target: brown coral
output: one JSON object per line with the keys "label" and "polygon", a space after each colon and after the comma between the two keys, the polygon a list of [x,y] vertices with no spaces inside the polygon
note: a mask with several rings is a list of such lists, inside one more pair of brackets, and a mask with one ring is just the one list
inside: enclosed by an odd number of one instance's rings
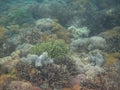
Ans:
{"label": "brown coral", "polygon": [[7,31],[6,30],[4,27],[0,27],[0,40],[2,40],[6,38],[7,37],[3,34]]}
{"label": "brown coral", "polygon": [[110,54],[106,54],[105,57],[106,62],[105,65],[109,67],[109,66],[113,66],[119,59],[120,57],[120,53],[108,53]]}
{"label": "brown coral", "polygon": [[44,79],[47,81],[45,82],[49,84],[48,85],[52,88],[56,88],[57,87],[58,88],[68,86],[70,85],[70,81],[72,77],[71,76],[70,74],[64,66],[60,66],[55,64],[54,65],[50,65],[42,67],[41,72],[42,76],[44,76]]}
{"label": "brown coral", "polygon": [[31,86],[33,85],[29,82],[19,81],[13,81],[8,85],[7,90],[42,90],[38,87]]}
{"label": "brown coral", "polygon": [[20,39],[22,43],[28,43],[33,44],[40,43],[42,38],[42,34],[41,31],[38,30],[33,28],[31,31],[27,32],[27,31],[23,33],[22,32],[20,36],[21,38]]}
{"label": "brown coral", "polygon": [[107,46],[106,51],[111,52],[120,52],[120,27],[118,26],[119,27],[115,27],[110,30],[108,30],[104,32],[100,33],[100,37],[101,36],[105,38],[107,42]]}
{"label": "brown coral", "polygon": [[80,85],[74,85],[72,88],[72,90],[81,90],[81,89]]}
{"label": "brown coral", "polygon": [[59,65],[65,65],[67,70],[69,71],[71,75],[77,75],[78,73],[77,66],[75,62],[75,61],[68,57],[64,56],[65,57],[59,57],[54,59],[54,63],[58,64]]}
{"label": "brown coral", "polygon": [[12,76],[10,75],[6,75],[4,74],[0,76],[0,90],[6,90],[6,86],[13,80],[16,79]]}
{"label": "brown coral", "polygon": [[19,61],[21,62],[18,62],[16,66],[17,74],[16,76],[20,79],[22,80],[26,80],[38,85],[40,85],[42,82],[42,77],[40,71],[39,71],[36,69],[31,65],[26,62],[25,62]]}
{"label": "brown coral", "polygon": [[27,63],[23,62],[22,63],[21,61],[17,63],[16,66],[17,73],[17,77],[22,78],[20,79],[30,80],[30,75],[29,75],[31,71],[32,67],[32,66]]}

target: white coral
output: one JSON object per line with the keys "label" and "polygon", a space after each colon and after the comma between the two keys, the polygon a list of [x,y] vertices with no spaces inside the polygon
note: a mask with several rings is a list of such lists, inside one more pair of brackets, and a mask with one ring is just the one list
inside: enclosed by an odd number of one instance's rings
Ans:
{"label": "white coral", "polygon": [[99,49],[104,49],[106,46],[106,40],[103,38],[99,36],[94,36],[90,38],[90,43],[88,47],[88,50]]}

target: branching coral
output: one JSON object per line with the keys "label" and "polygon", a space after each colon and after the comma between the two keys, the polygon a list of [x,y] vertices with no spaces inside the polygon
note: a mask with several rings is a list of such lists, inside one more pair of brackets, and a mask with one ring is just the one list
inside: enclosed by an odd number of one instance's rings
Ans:
{"label": "branching coral", "polygon": [[32,66],[26,62],[20,62],[22,61],[18,62],[16,66],[17,74],[16,76],[20,79],[26,80],[34,83],[38,85],[41,84],[42,80],[42,77],[39,71],[38,71]]}
{"label": "branching coral", "polygon": [[105,38],[107,42],[107,46],[106,51],[111,52],[120,52],[120,27],[118,26],[119,27],[114,27],[113,29],[105,31],[105,32],[100,33],[100,37],[101,36]]}
{"label": "branching coral", "polygon": [[[20,37],[21,43],[26,43],[33,44],[40,43],[42,38],[42,34],[41,31],[37,30],[33,28],[32,30],[28,32],[28,31],[25,32],[24,30],[20,35],[21,39]],[[29,28],[28,27],[28,29],[29,29]]]}
{"label": "branching coral", "polygon": [[30,75],[32,68],[32,66],[27,63],[22,62],[18,62],[16,65],[17,75],[17,77],[22,78],[20,79],[30,80]]}
{"label": "branching coral", "polygon": [[1,46],[0,51],[0,57],[6,56],[11,54],[10,53],[14,51],[16,46],[11,42],[8,41],[10,32],[4,27],[0,27],[0,48]]}
{"label": "branching coral", "polygon": [[53,58],[66,55],[69,53],[69,50],[67,46],[63,41],[59,40],[51,40],[50,42],[38,44],[31,48],[30,53],[34,54],[41,55],[42,53],[47,51],[48,53],[48,57],[49,55],[52,59]]}
{"label": "branching coral", "polygon": [[30,82],[20,81],[13,81],[8,85],[6,90],[42,90],[38,87],[33,86]]}
{"label": "branching coral", "polygon": [[61,66],[54,64],[55,65],[50,65],[43,67],[42,67],[40,71],[41,71],[42,77],[43,75],[46,80],[46,84],[47,82],[51,88],[59,88],[63,87],[68,86],[70,85],[70,81],[72,77],[71,76],[67,69],[63,66]]}
{"label": "branching coral", "polygon": [[0,45],[1,43],[1,42],[6,41],[4,40],[8,37],[5,35],[6,29],[5,27],[1,27],[0,25]]}
{"label": "branching coral", "polygon": [[18,64],[16,66],[17,73],[17,77],[20,79],[29,81],[37,85],[40,85],[42,89],[43,88],[49,88],[47,87],[56,88],[60,88],[65,86],[69,86],[70,85],[70,81],[72,77],[67,69],[63,66],[61,66],[54,64],[40,67],[36,69],[34,68],[30,65],[24,62],[18,62]]}
{"label": "branching coral", "polygon": [[[52,35],[56,35],[56,38],[64,40],[66,43],[70,43],[70,32],[65,29],[64,27],[54,20],[53,20],[49,18],[42,18],[44,19],[40,19],[35,22],[36,23],[36,27],[46,34],[46,35],[50,35],[48,36]],[[44,38],[43,39],[46,37],[44,36],[43,35]]]}
{"label": "branching coral", "polygon": [[75,61],[68,57],[59,57],[54,59],[54,63],[58,64],[59,65],[65,65],[67,70],[69,71],[71,75],[76,75],[78,72],[77,67],[75,63]]}
{"label": "branching coral", "polygon": [[105,57],[106,60],[105,65],[108,66],[113,66],[118,60],[119,62],[120,53],[108,53],[110,54],[106,54]]}
{"label": "branching coral", "polygon": [[5,31],[5,28],[4,27],[0,27],[0,37],[2,37]]}

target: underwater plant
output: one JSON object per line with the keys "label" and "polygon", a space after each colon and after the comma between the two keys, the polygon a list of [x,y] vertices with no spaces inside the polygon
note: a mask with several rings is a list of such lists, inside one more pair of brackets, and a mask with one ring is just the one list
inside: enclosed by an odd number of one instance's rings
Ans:
{"label": "underwater plant", "polygon": [[51,40],[50,42],[37,44],[30,49],[30,53],[33,54],[41,55],[43,52],[48,52],[48,56],[52,58],[55,58],[60,56],[64,56],[68,54],[69,52],[69,50],[66,44],[61,40]]}

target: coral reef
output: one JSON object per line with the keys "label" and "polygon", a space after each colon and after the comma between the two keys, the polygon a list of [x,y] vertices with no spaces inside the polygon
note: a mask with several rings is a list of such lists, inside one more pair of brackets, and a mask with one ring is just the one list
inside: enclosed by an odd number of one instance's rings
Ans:
{"label": "coral reef", "polygon": [[74,26],[70,26],[69,28],[68,26],[68,31],[69,29],[72,33],[74,39],[78,39],[82,37],[88,37],[90,31],[89,31],[87,27],[77,28]]}
{"label": "coral reef", "polygon": [[87,79],[91,81],[94,81],[94,78],[100,73],[104,73],[106,71],[104,69],[99,67],[100,66],[92,66],[88,64],[89,65],[85,65],[84,70],[86,71],[85,74]]}
{"label": "coral reef", "polygon": [[37,85],[40,85],[41,88],[49,88],[47,87],[56,88],[61,88],[65,86],[69,86],[70,85],[70,81],[72,77],[65,67],[54,64],[40,67],[36,69],[29,64],[24,62],[18,62],[18,64],[16,66],[17,75],[16,75],[19,80],[26,80],[31,82]]}
{"label": "coral reef", "polygon": [[10,33],[15,34],[19,33],[19,30],[20,26],[16,24],[17,25],[13,25],[7,26],[7,28],[9,31],[9,33],[12,32]]}
{"label": "coral reef", "polygon": [[59,57],[54,59],[54,63],[58,65],[65,65],[67,70],[69,71],[71,75],[76,75],[78,72],[77,67],[75,63],[75,61],[68,57]]}
{"label": "coral reef", "polygon": [[42,90],[38,87],[32,86],[32,84],[28,82],[20,81],[13,81],[8,85],[6,90]]}
{"label": "coral reef", "polygon": [[26,62],[23,62],[21,61],[17,63],[16,66],[17,67],[15,67],[17,72],[16,73],[17,78],[20,80],[26,80],[38,85],[40,85],[42,82],[42,78],[43,78],[40,72],[31,65]]}
{"label": "coral reef", "polygon": [[81,89],[80,85],[74,85],[72,88],[72,90],[81,90]]}
{"label": "coral reef", "polygon": [[21,62],[21,61],[16,64],[17,77],[22,78],[20,79],[30,80],[30,74],[32,70],[33,67],[27,63],[23,62]]}
{"label": "coral reef", "polygon": [[101,36],[105,38],[107,42],[107,46],[108,46],[106,49],[106,51],[111,52],[120,52],[119,49],[120,51],[120,44],[119,46],[120,42],[119,43],[120,39],[119,41],[120,37],[120,27],[118,26],[119,27],[115,27],[110,30],[108,30],[105,32],[100,33],[100,37]]}
{"label": "coral reef", "polygon": [[15,45],[11,42],[5,41],[2,45],[0,50],[1,52],[0,53],[0,57],[8,56],[15,50],[16,46],[17,45]]}
{"label": "coral reef", "polygon": [[[96,66],[90,64],[89,57],[88,59],[88,54],[85,54],[84,52],[84,54],[80,56],[76,55],[75,56],[73,55],[72,57],[75,62],[76,60],[76,64],[78,69],[79,74],[81,75],[81,74],[85,76],[84,80],[87,81],[85,80],[90,80],[90,81],[94,80],[95,77],[100,73],[104,73],[105,72],[104,68],[100,67],[96,65]],[[79,78],[80,79],[83,77]],[[78,81],[79,83],[79,80]]]}
{"label": "coral reef", "polygon": [[6,28],[4,27],[0,27],[0,42],[1,44],[1,40],[5,39],[6,35],[5,37]]}
{"label": "coral reef", "polygon": [[81,39],[74,40],[72,41],[70,47],[71,51],[75,51],[73,52],[77,51],[80,52],[84,51],[88,51],[87,48],[89,44],[89,38],[79,38]]}
{"label": "coral reef", "polygon": [[25,61],[29,63],[30,64],[31,64],[37,68],[38,67],[40,67],[48,65],[53,63],[53,60],[52,59],[48,57],[48,53],[47,52],[43,52],[40,56],[28,54],[26,58],[24,57],[23,56],[22,61]]}
{"label": "coral reef", "polygon": [[95,50],[90,52],[89,53],[88,58],[92,64],[92,65],[101,66],[105,63],[105,61],[104,57],[101,53],[100,50]]}
{"label": "coral reef", "polygon": [[6,90],[7,89],[7,85],[13,80],[16,79],[14,77],[9,75],[4,74],[0,76],[0,90]]}
{"label": "coral reef", "polygon": [[66,87],[70,85],[70,81],[72,77],[71,76],[69,71],[68,73],[68,70],[63,66],[61,66],[54,64],[52,65],[45,66],[41,68],[41,72],[42,76],[45,76],[43,77],[47,80],[46,81],[51,88],[61,88]]}
{"label": "coral reef", "polygon": [[13,72],[11,72],[13,69],[15,64],[16,66],[17,63],[20,59],[17,52],[15,52],[15,56],[13,52],[11,55],[12,56],[3,57],[5,58],[0,58],[0,68],[1,66],[0,71],[0,75],[3,74],[9,74]]}
{"label": "coral reef", "polygon": [[106,44],[107,44],[105,39],[99,36],[93,36],[89,38],[81,38],[74,40],[72,40],[71,45],[72,46],[70,46],[72,51],[79,51],[77,52],[87,51],[85,52],[97,49],[104,50],[106,48]]}
{"label": "coral reef", "polygon": [[25,23],[30,23],[35,20],[33,19],[32,15],[27,11],[27,8],[29,8],[29,5],[26,5],[26,7],[22,7],[20,8],[16,7],[16,9],[12,8],[11,7],[12,10],[10,14],[9,12],[9,16],[11,20],[12,18],[11,22],[12,24],[16,24],[16,23],[20,25],[24,24]]}
{"label": "coral reef", "polygon": [[48,53],[47,52],[43,52],[43,54],[38,57],[38,60],[36,60],[35,65],[35,67],[38,67],[44,65],[48,65],[53,63],[53,60],[52,59],[48,57]]}
{"label": "coral reef", "polygon": [[[21,29],[22,32],[20,34],[20,43],[25,43],[34,44],[42,42],[42,37],[43,35],[41,31],[34,27],[33,28],[29,29],[31,28],[26,28],[26,31],[22,31]],[[24,27],[23,30],[25,29]],[[28,31],[29,30],[31,31]]]}
{"label": "coral reef", "polygon": [[[45,33],[47,35],[52,35],[50,36],[56,35],[57,40],[58,39],[61,39],[65,41],[66,43],[70,43],[70,36],[71,36],[69,31],[67,30],[57,22],[54,20],[50,18],[42,18],[44,19],[40,19],[35,22],[36,27],[41,31]],[[46,36],[44,36],[43,41],[45,37]]]}
{"label": "coral reef", "polygon": [[61,24],[63,25],[67,23],[69,19],[71,19],[73,12],[72,14],[71,8],[70,10],[67,6],[67,3],[64,1],[57,1],[55,0],[50,2],[48,1],[43,1],[43,3],[39,3],[32,5],[31,6],[29,11],[32,13],[33,17],[38,18],[45,18],[49,17],[53,18],[58,19]]}
{"label": "coral reef", "polygon": [[103,38],[98,36],[94,36],[90,38],[90,43],[88,47],[88,50],[99,49],[104,50],[106,47],[106,40]]}
{"label": "coral reef", "polygon": [[0,90],[120,90],[120,36],[120,1],[118,0],[57,0],[0,0]]}
{"label": "coral reef", "polygon": [[105,61],[106,59],[105,65],[108,66],[112,66],[117,62],[118,62],[120,57],[120,53],[107,53],[109,54],[105,54]]}
{"label": "coral reef", "polygon": [[5,52],[3,51],[5,51],[3,45],[3,44],[6,40],[8,38],[6,34],[5,36],[6,28],[5,27],[1,27],[0,25],[0,48],[1,46],[0,51],[0,57],[1,57],[5,56]]}

